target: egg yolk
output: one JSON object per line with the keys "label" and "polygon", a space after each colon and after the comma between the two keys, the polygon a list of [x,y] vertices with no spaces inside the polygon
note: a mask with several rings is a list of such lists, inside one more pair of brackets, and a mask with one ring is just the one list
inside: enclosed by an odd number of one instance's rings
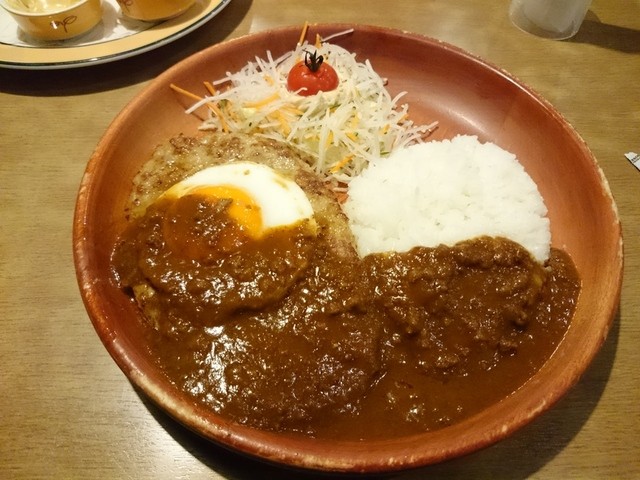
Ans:
{"label": "egg yolk", "polygon": [[191,259],[202,260],[234,252],[247,242],[259,239],[264,233],[261,208],[245,190],[227,185],[197,187],[178,197],[170,197],[164,200],[169,203],[166,208],[163,225],[163,235],[170,249],[177,254]]}

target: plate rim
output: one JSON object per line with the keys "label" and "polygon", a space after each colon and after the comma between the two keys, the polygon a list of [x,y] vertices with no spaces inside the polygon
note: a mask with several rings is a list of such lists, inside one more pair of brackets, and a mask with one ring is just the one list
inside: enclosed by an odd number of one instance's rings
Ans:
{"label": "plate rim", "polygon": [[[202,410],[192,405],[187,408],[176,398],[168,398],[160,383],[147,377],[133,367],[126,356],[117,358],[113,355],[125,353],[123,339],[111,332],[97,331],[116,362],[129,378],[135,381],[149,399],[181,424],[192,430],[206,433],[205,437],[213,443],[253,457],[280,465],[317,471],[351,473],[386,473],[425,466],[477,451],[506,438],[552,407],[580,378],[583,372],[574,372],[557,380],[563,387],[562,391],[557,391],[542,398],[518,399],[530,407],[527,414],[511,416],[508,429],[486,428],[487,435],[455,446],[448,444],[450,450],[423,452],[414,450],[408,457],[401,455],[377,460],[375,467],[365,464],[362,459],[348,461],[340,456],[340,447],[353,442],[338,442],[333,452],[321,458],[315,448],[277,451],[269,443],[269,433],[237,425],[228,432],[219,425],[206,424],[210,413],[202,415]],[[375,32],[439,46],[455,55],[460,55],[472,62],[479,62],[507,81],[514,82],[554,117],[581,146],[601,176],[601,183],[615,209],[615,201],[608,186],[608,182],[587,144],[571,124],[548,100],[510,73],[495,64],[450,43],[418,33],[381,26],[339,23],[309,23],[310,27],[322,29],[366,28],[369,34]],[[296,26],[283,26],[240,36],[204,49],[178,62],[157,76],[150,85],[133,97],[115,118],[99,142],[97,150],[104,146],[113,134],[112,128],[140,104],[142,96],[157,84],[164,83],[187,65],[229,45],[240,45],[276,34],[294,34]],[[102,319],[94,319],[95,304],[92,311],[84,288],[88,279],[80,280],[87,273],[82,271],[91,261],[82,248],[87,239],[84,221],[92,178],[96,171],[97,158],[93,154],[81,182],[79,199],[84,196],[83,203],[77,203],[74,221],[74,255],[84,302],[95,328]],[[612,313],[602,325],[601,337],[591,339],[584,352],[587,368],[604,343],[611,327],[620,298],[622,278],[622,236],[619,213],[615,210],[616,229],[620,243],[615,268],[617,274],[615,288],[616,292],[612,300]],[[444,438],[453,432],[459,436],[471,419],[467,419],[450,427],[431,432],[433,437]],[[474,423],[481,423],[490,407],[471,417]],[[538,380],[534,376],[529,382]],[[454,449],[456,454],[450,455]]]}
{"label": "plate rim", "polygon": [[[127,58],[147,52],[172,42],[190,33],[203,25],[216,16],[229,4],[232,0],[208,0],[207,4],[202,12],[195,17],[189,19],[178,17],[156,24],[146,29],[128,36],[116,39],[85,45],[58,48],[54,47],[37,47],[14,45],[0,42],[0,68],[23,70],[49,70],[75,68],[107,63]],[[52,51],[60,55],[58,60],[51,60]],[[30,53],[27,59],[22,55],[26,52]]]}

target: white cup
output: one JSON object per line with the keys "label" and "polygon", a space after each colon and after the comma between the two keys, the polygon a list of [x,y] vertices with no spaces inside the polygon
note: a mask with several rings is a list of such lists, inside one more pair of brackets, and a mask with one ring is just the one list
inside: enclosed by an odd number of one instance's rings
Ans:
{"label": "white cup", "polygon": [[591,0],[512,0],[509,10],[509,16],[514,25],[526,32],[542,37],[559,40],[566,39],[574,36],[578,31],[591,4]]}

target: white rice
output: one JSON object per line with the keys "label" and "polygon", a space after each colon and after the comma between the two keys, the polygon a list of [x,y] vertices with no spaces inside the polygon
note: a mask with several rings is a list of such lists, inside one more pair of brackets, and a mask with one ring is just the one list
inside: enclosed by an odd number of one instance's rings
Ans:
{"label": "white rice", "polygon": [[375,160],[349,184],[348,199],[344,206],[352,227],[360,255],[388,251],[406,251],[416,246],[434,247],[440,244],[450,245],[482,235],[503,236],[521,244],[541,263],[548,259],[550,247],[550,227],[545,204],[536,186],[514,155],[491,143],[480,143],[476,136],[457,136],[451,140],[425,142],[396,151],[388,157]]}

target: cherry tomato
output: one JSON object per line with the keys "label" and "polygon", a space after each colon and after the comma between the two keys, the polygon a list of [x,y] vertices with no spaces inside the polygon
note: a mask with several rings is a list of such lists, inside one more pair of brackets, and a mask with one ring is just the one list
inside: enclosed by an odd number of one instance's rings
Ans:
{"label": "cherry tomato", "polygon": [[321,91],[330,91],[336,89],[339,83],[339,79],[337,73],[333,67],[323,62],[322,55],[318,56],[316,52],[310,53],[305,51],[305,60],[299,62],[290,70],[287,80],[287,86],[290,91],[296,91],[300,90],[298,94],[304,96],[309,96],[314,95]]}

